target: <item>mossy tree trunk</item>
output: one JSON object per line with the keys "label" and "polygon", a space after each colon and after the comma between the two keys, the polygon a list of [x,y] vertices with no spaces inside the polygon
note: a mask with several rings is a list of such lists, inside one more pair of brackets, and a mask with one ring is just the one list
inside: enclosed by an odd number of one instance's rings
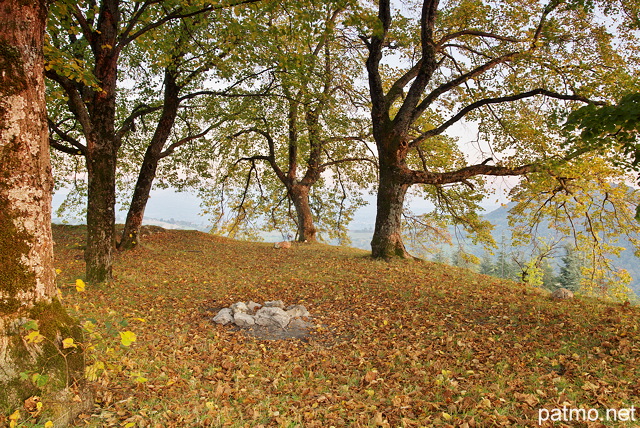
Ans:
{"label": "mossy tree trunk", "polygon": [[[66,313],[57,299],[51,229],[51,194],[52,184],[45,105],[45,93],[42,50],[47,12],[46,0],[3,0],[0,11],[0,124],[0,413],[22,406],[23,401],[33,395],[42,395],[48,391],[55,397],[61,396],[71,385],[82,385],[84,366],[82,354],[75,350],[63,349],[62,340],[69,337],[81,342],[81,330]],[[30,343],[26,339],[25,323],[33,319],[44,339],[39,343]],[[38,373],[49,378],[43,390],[33,385],[31,375],[24,381],[20,373]],[[70,412],[53,422],[60,427],[73,416]]]}

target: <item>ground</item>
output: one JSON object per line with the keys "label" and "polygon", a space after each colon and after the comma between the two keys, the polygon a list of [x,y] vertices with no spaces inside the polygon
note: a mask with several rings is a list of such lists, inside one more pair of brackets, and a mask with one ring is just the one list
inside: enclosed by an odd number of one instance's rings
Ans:
{"label": "ground", "polygon": [[[55,226],[57,277],[67,306],[85,324],[88,319],[107,344],[89,356],[89,365],[102,360],[106,369],[95,372],[96,408],[76,421],[76,427],[196,427],[293,427],[552,426],[550,422],[537,423],[543,409],[598,409],[602,417],[606,409],[621,410],[640,403],[639,308],[587,299],[553,301],[541,291],[460,269],[423,261],[374,261],[364,251],[319,245],[298,245],[290,250],[274,250],[270,244],[239,242],[194,231],[157,231],[146,238],[138,249],[117,256],[114,283],[98,286],[88,284],[82,293],[74,286],[83,273],[83,227]],[[321,326],[303,339],[263,340],[211,322],[216,310],[241,300],[276,300],[305,305]],[[588,424],[575,420],[563,426],[637,426],[637,422],[606,421]],[[128,347],[121,346],[118,331],[132,331],[138,339]]]}

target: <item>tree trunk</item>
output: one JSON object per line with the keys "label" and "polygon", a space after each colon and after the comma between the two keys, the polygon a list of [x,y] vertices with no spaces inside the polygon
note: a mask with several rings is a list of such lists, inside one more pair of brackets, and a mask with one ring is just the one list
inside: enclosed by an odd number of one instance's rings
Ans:
{"label": "tree trunk", "polygon": [[87,157],[88,186],[87,225],[87,241],[85,253],[86,271],[86,281],[94,283],[101,283],[112,279],[112,266],[113,250],[115,246],[115,198],[116,156],[109,144],[105,144],[89,153]]}
{"label": "tree trunk", "polygon": [[146,207],[156,174],[162,151],[168,139],[176,119],[180,102],[178,97],[180,88],[177,84],[175,76],[170,71],[166,69],[164,84],[165,88],[164,95],[163,111],[151,141],[145,153],[132,198],[122,236],[118,246],[118,250],[126,250],[134,248],[139,242],[139,234]]}
{"label": "tree trunk", "polygon": [[293,201],[297,216],[298,234],[298,241],[303,242],[317,242],[317,231],[314,224],[311,208],[309,202],[309,187],[301,185],[294,185],[290,191],[291,198]]}
{"label": "tree trunk", "polygon": [[91,119],[92,132],[87,137],[88,204],[87,209],[87,246],[85,251],[86,273],[86,280],[90,282],[101,283],[112,279],[112,261],[115,244],[115,204],[116,200],[115,187],[117,154],[121,143],[115,130],[118,49],[111,47],[116,47],[120,14],[117,0],[102,1],[97,25],[99,29],[92,44],[95,60],[94,74],[100,83],[101,91],[93,91],[87,106],[88,113]]}
{"label": "tree trunk", "polygon": [[[158,159],[151,159],[147,162],[146,156],[139,174],[127,215],[125,224],[120,241],[117,247],[119,251],[132,249],[138,245],[139,241],[139,235],[147,203],[155,176],[158,163]],[[150,146],[146,152],[149,152]]]}
{"label": "tree trunk", "polygon": [[[26,398],[44,393],[31,382],[31,375],[24,381],[20,373],[37,373],[50,376],[46,388],[55,399],[64,396],[72,383],[82,384],[84,365],[82,353],[74,348],[64,350],[60,342],[65,338],[81,341],[81,330],[65,311],[57,300],[53,259],[53,243],[51,233],[51,196],[52,184],[45,105],[45,93],[42,50],[47,12],[47,2],[43,0],[4,0],[0,9],[0,121],[0,383],[0,411],[4,412],[22,405]],[[49,399],[44,396],[44,408],[55,421],[55,426],[65,426],[79,409],[70,403],[63,404],[59,414]],[[27,335],[25,324],[31,320],[35,321],[39,332],[45,339],[36,345],[23,338]]]}
{"label": "tree trunk", "polygon": [[411,258],[404,246],[401,235],[402,227],[402,215],[405,196],[410,184],[403,183],[397,170],[386,165],[382,165],[385,163],[382,156],[380,158],[380,175],[377,196],[377,205],[376,220],[373,238],[371,242],[372,254],[373,258],[392,258],[396,257],[405,258]]}

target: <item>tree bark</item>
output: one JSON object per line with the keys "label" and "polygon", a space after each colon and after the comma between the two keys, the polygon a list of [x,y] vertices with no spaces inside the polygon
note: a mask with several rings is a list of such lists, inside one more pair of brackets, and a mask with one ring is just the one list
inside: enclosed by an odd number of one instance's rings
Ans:
{"label": "tree bark", "polygon": [[85,106],[78,106],[77,110],[86,108],[90,124],[84,125],[87,142],[86,160],[88,176],[87,243],[85,252],[86,272],[86,280],[90,282],[101,283],[112,279],[112,269],[113,251],[115,247],[115,204],[116,200],[115,189],[117,154],[121,143],[115,128],[117,77],[117,63],[120,51],[117,47],[118,26],[120,21],[119,0],[103,0],[100,6],[100,12],[97,24],[98,30],[90,35],[91,46],[95,60],[94,74],[100,84],[100,90],[89,89],[84,91],[90,93],[85,101]]}
{"label": "tree bark", "polygon": [[87,235],[87,243],[85,252],[86,272],[86,280],[93,283],[100,283],[112,279],[112,266],[113,250],[115,246],[115,194],[116,156],[111,145],[102,143],[99,147],[89,151],[86,159],[88,175]]}
{"label": "tree bark", "polygon": [[402,229],[402,216],[405,196],[410,184],[401,181],[401,175],[383,160],[381,155],[380,160],[379,186],[378,184],[376,219],[374,233],[371,243],[372,252],[372,256],[376,258],[411,258],[404,246],[401,233]]}
{"label": "tree bark", "polygon": [[317,231],[314,224],[313,217],[309,201],[309,186],[308,186],[298,184],[293,186],[289,192],[296,211],[297,217],[298,234],[297,239],[300,242],[317,242]]}
{"label": "tree bark", "polygon": [[[3,411],[21,406],[26,397],[43,394],[30,380],[21,379],[20,373],[37,373],[51,377],[46,388],[55,396],[62,396],[73,383],[82,384],[84,365],[82,352],[62,348],[61,340],[70,337],[81,342],[81,330],[67,314],[57,299],[51,229],[51,199],[52,183],[46,115],[42,49],[47,12],[47,2],[43,0],[4,0],[0,9],[0,122],[0,385],[0,407]],[[29,319],[35,321],[44,341],[38,344],[28,343],[24,326]],[[72,406],[68,403],[63,414],[54,415],[56,427],[64,425],[74,416],[73,411],[67,412]]]}
{"label": "tree bark", "polygon": [[156,174],[159,162],[162,157],[162,151],[168,139],[176,119],[179,105],[179,87],[176,82],[176,77],[167,69],[165,75],[165,83],[163,110],[154,134],[145,154],[138,177],[127,216],[126,222],[118,248],[120,250],[133,249],[139,242],[139,234],[146,207]]}

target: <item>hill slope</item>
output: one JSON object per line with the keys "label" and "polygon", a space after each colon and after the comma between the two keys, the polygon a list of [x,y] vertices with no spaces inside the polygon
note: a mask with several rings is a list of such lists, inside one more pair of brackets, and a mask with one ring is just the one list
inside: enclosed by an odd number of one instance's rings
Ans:
{"label": "hill slope", "polygon": [[[115,267],[116,281],[104,286],[89,285],[79,294],[73,284],[83,274],[82,249],[83,226],[54,226],[59,282],[66,303],[81,320],[92,319],[96,331],[113,342],[110,352],[94,353],[88,362],[103,361],[110,371],[98,371],[96,411],[77,422],[76,426],[250,427],[267,426],[299,427],[538,426],[539,408],[630,408],[640,393],[638,382],[640,309],[591,300],[551,301],[544,293],[465,270],[427,262],[373,261],[365,251],[320,245],[298,245],[289,250],[275,250],[268,244],[235,241],[194,231],[160,230],[145,238],[141,248],[118,256]],[[305,305],[321,326],[303,340],[261,341],[232,328],[210,322],[217,309],[240,300],[276,300]],[[119,350],[116,327],[133,331],[138,338],[129,351]],[[634,426],[618,422],[609,426]]]}

